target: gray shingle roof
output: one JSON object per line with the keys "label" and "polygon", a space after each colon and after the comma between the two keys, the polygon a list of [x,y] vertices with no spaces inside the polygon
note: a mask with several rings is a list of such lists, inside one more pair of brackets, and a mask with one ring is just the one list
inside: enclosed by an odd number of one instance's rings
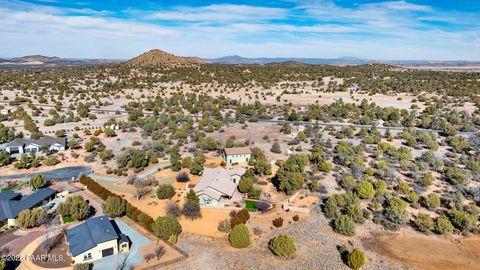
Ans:
{"label": "gray shingle roof", "polygon": [[50,188],[42,188],[29,195],[25,196],[21,196],[21,194],[12,191],[8,191],[0,192],[0,221],[7,219],[14,218],[18,217],[18,214],[23,210],[32,208],[48,198],[53,195],[56,191]]}
{"label": "gray shingle roof", "polygon": [[101,216],[88,219],[83,223],[77,226],[72,228],[67,231],[67,240],[69,247],[72,256],[76,256],[84,252],[93,248],[97,245],[101,243],[120,238],[112,223],[108,217],[104,215],[105,216]]}
{"label": "gray shingle roof", "polygon": [[65,147],[66,145],[66,138],[59,138],[48,136],[44,136],[37,140],[30,139],[24,138],[18,138],[6,144],[5,147],[22,147],[26,145],[35,144],[42,146],[43,145],[50,145],[59,144]]}

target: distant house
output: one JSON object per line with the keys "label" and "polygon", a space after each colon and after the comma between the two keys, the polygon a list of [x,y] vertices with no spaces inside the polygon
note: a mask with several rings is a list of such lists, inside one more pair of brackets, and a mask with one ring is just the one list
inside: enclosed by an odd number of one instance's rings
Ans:
{"label": "distant house", "polygon": [[5,191],[0,193],[0,224],[5,224],[6,221],[9,226],[15,226],[16,222],[15,220],[19,214],[22,210],[29,209],[42,205],[43,202],[48,201],[54,198],[56,191],[50,188],[43,188],[38,190],[27,196],[23,196],[19,193],[14,192],[10,190]]}
{"label": "distant house", "polygon": [[242,198],[237,188],[237,186],[241,177],[246,171],[245,169],[241,168],[226,169],[222,167],[215,168],[205,168],[202,177],[192,190],[199,196],[201,206],[223,206],[227,203],[231,202],[240,201]]}
{"label": "distant house", "polygon": [[2,109],[1,111],[0,109],[0,114],[3,115],[7,115],[12,111],[9,109]]}
{"label": "distant house", "polygon": [[68,230],[66,234],[67,238],[67,242],[72,259],[75,264],[78,263],[89,262],[130,250],[130,241],[127,235],[121,233],[115,223],[106,216],[105,215],[88,219],[81,224]]}
{"label": "distant house", "polygon": [[251,151],[249,147],[235,147],[233,148],[225,148],[223,151],[223,157],[226,163],[229,164],[240,163],[249,161],[251,156]]}
{"label": "distant house", "polygon": [[44,136],[37,140],[31,139],[17,138],[10,142],[5,145],[5,150],[11,154],[22,153],[40,152],[41,147],[48,146],[50,151],[65,151],[67,142],[65,137],[60,138],[48,136]]}

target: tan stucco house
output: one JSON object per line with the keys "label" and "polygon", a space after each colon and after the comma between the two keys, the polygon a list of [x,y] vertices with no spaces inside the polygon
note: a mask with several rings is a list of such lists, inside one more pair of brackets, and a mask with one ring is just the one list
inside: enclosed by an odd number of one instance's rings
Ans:
{"label": "tan stucco house", "polygon": [[226,169],[222,167],[218,167],[216,168],[204,168],[204,170],[201,178],[193,189],[199,198],[201,207],[212,207],[223,206],[228,203],[242,200],[242,197],[237,187],[241,177],[246,171],[244,168],[238,168]]}
{"label": "tan stucco house", "polygon": [[73,263],[80,263],[89,262],[120,253],[128,251],[130,247],[130,241],[128,237],[120,232],[112,223],[112,221],[106,215],[87,219],[84,223],[72,228],[67,231],[67,242]]}

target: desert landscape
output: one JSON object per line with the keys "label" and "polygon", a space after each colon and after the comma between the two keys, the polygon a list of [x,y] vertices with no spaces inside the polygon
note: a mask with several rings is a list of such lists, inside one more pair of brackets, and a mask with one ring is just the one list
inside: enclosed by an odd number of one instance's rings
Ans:
{"label": "desert landscape", "polygon": [[473,1],[367,0],[273,1],[258,3],[247,1],[114,1],[62,1],[5,0],[0,3],[0,245],[0,270],[59,270],[250,269],[254,270],[373,269],[480,270],[480,64],[478,40],[480,5]]}

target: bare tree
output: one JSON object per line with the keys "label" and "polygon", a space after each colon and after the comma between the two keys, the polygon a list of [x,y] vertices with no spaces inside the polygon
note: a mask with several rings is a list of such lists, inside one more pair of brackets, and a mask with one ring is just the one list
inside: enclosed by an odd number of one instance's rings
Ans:
{"label": "bare tree", "polygon": [[169,201],[167,205],[166,210],[168,216],[179,217],[181,214],[181,210],[180,206],[176,203],[172,201]]}
{"label": "bare tree", "polygon": [[137,181],[135,184],[136,191],[135,192],[137,200],[138,200],[142,197],[150,193],[151,189],[149,186],[147,186],[143,180],[139,180],[141,181]]}

